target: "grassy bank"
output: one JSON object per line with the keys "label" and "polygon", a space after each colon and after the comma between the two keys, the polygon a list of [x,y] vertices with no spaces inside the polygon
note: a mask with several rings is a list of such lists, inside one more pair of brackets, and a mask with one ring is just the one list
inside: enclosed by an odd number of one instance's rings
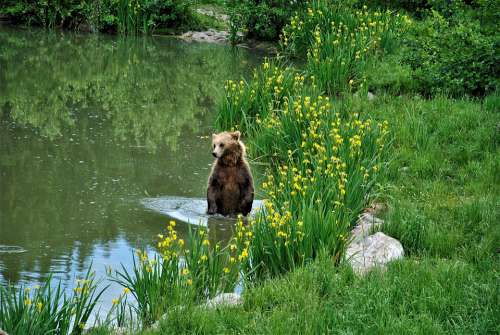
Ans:
{"label": "grassy bank", "polygon": [[495,334],[499,331],[499,260],[497,251],[500,233],[497,223],[500,215],[498,204],[499,193],[498,186],[499,155],[498,148],[498,97],[494,95],[481,101],[440,97],[428,100],[415,96],[401,96],[381,95],[372,101],[362,98],[353,98],[352,106],[362,114],[366,113],[373,117],[393,120],[391,130],[393,142],[390,152],[393,159],[382,183],[386,186],[380,198],[389,206],[384,216],[386,223],[382,231],[401,240],[406,252],[405,259],[390,265],[385,272],[376,271],[365,277],[357,277],[348,266],[336,266],[330,257],[321,256],[314,262],[277,279],[267,280],[257,285],[250,285],[244,293],[244,304],[240,307],[209,310],[192,305],[186,310],[174,310],[160,324],[160,329],[144,334],[230,334],[235,333],[256,334],[321,333],[455,334],[460,333]]}
{"label": "grassy bank", "polygon": [[389,266],[386,272],[375,272],[363,278],[355,276],[349,267],[336,267],[330,258],[320,258],[310,265],[296,270],[282,278],[270,280],[248,289],[244,295],[244,306],[236,308],[224,308],[214,311],[192,307],[189,313],[174,313],[161,323],[161,331],[151,333],[229,334],[234,333],[257,334],[319,333],[450,334],[461,333],[494,334],[499,331],[499,259],[497,251],[500,239],[499,221],[500,217],[498,180],[500,156],[498,149],[498,95],[490,96],[481,101],[467,98],[457,99],[438,97],[428,100],[415,96],[401,96],[381,95],[372,101],[362,98],[354,98],[353,109],[372,117],[391,120],[392,148],[390,152],[392,160],[382,182],[385,187],[379,198],[389,206],[385,214],[384,232],[401,240],[406,252],[405,259]]}
{"label": "grassy bank", "polygon": [[[262,186],[271,204],[250,229],[255,236],[249,252],[258,278],[278,277],[246,289],[244,307],[211,311],[195,308],[188,319],[176,313],[163,322],[162,332],[199,333],[426,333],[498,333],[498,247],[500,239],[499,176],[499,98],[495,92],[498,81],[492,77],[495,44],[491,43],[487,20],[476,21],[478,13],[471,13],[471,8],[457,2],[455,15],[447,14],[445,7],[415,19],[398,12],[339,5],[329,7],[329,1],[312,1],[308,9],[298,13],[284,29],[281,44],[285,58],[264,63],[251,82],[226,83],[227,97],[221,108],[217,124],[222,129],[237,128],[246,132],[252,156],[268,163],[268,181]],[[357,214],[373,197],[387,204],[383,231],[401,240],[406,252],[406,259],[393,265],[384,273],[376,272],[363,279],[354,276],[349,268],[333,266],[346,246],[341,241]],[[356,141],[353,132],[342,133],[338,144],[349,143],[349,149],[336,156],[337,143],[327,139],[342,122],[348,125],[363,123],[363,135],[376,140],[372,142],[361,136],[359,160],[349,164]],[[350,166],[365,167],[367,182],[356,182],[360,171],[346,169],[349,200],[342,196],[342,174],[331,176],[320,165],[338,155]],[[303,192],[302,175],[308,170],[321,172],[318,176],[308,175],[309,180],[323,179],[311,188],[319,192]],[[454,54],[452,45],[460,45],[470,38],[482,46],[473,50],[466,47],[465,57]],[[304,243],[294,243],[308,218],[313,228],[303,237],[312,247],[302,249]],[[285,65],[290,57],[304,59],[306,67],[299,69]],[[272,231],[283,219],[289,231]],[[367,89],[377,93],[375,99],[366,99]],[[389,135],[383,142],[384,131],[384,121],[388,123]],[[481,55],[479,64],[472,61],[474,51]],[[463,64],[459,69],[448,66],[460,60]],[[310,98],[314,107],[304,106],[304,100]],[[374,152],[373,144],[387,143]],[[381,125],[374,131],[365,123]],[[308,117],[300,111],[312,110]],[[326,99],[329,106],[320,111]],[[373,163],[367,168],[362,161]],[[430,68],[422,65],[432,61]]]}

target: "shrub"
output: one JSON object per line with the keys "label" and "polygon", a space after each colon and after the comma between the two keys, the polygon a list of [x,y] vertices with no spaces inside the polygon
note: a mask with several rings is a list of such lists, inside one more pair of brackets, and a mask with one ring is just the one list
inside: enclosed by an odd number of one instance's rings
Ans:
{"label": "shrub", "polygon": [[189,7],[191,1],[163,0],[120,0],[117,7],[118,30],[122,32],[141,32],[146,33],[160,27],[177,27],[185,25],[193,19]]}
{"label": "shrub", "polygon": [[36,1],[24,1],[18,2],[9,0],[0,6],[0,12],[6,15],[16,23],[21,23],[49,28],[60,27],[78,29],[84,24],[89,24],[94,31],[116,31],[124,33],[147,33],[159,28],[176,28],[191,24],[194,19],[189,8],[191,0],[101,0],[97,1],[83,0],[60,1],[50,2],[40,0]]}
{"label": "shrub", "polygon": [[283,27],[295,11],[303,7],[303,1],[277,0],[232,0],[228,2],[231,9],[231,24],[244,31],[246,37],[261,40],[273,41],[278,40]]}
{"label": "shrub", "polygon": [[51,28],[56,26],[71,27],[76,27],[79,23],[84,22],[86,10],[88,5],[86,1],[71,0],[67,1],[44,1],[40,0],[34,1],[26,1],[28,0],[18,1],[6,0],[0,7],[0,12],[7,16],[16,23],[23,23]]}
{"label": "shrub", "polygon": [[489,36],[482,33],[480,23],[473,21],[462,21],[457,24],[451,24],[435,11],[433,16],[427,19],[423,23],[416,25],[408,39],[408,49],[403,60],[414,69],[413,77],[417,82],[420,90],[423,94],[428,96],[443,92],[456,97],[464,94],[475,96],[482,96],[496,90],[500,73],[498,65],[500,61],[498,40],[495,35]]}

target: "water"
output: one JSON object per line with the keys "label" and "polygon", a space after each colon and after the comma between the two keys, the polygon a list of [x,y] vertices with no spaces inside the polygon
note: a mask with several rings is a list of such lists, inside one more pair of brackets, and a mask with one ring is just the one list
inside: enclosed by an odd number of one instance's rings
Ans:
{"label": "water", "polygon": [[[51,275],[70,289],[76,277],[82,275],[92,263],[98,277],[105,278],[105,266],[119,269],[120,263],[130,267],[134,248],[154,249],[157,234],[163,231],[169,219],[162,214],[146,209],[141,202],[144,198],[163,196],[204,197],[211,161],[209,142],[216,104],[221,95],[224,80],[251,75],[251,70],[261,59],[260,55],[219,45],[187,43],[167,37],[132,38],[12,29],[0,26],[0,283],[11,282],[17,284],[34,285]],[[230,230],[228,222],[213,222],[210,235],[213,240],[227,239]],[[112,286],[103,297],[103,306],[120,292],[120,288]],[[180,234],[186,232],[186,225],[179,224]]]}

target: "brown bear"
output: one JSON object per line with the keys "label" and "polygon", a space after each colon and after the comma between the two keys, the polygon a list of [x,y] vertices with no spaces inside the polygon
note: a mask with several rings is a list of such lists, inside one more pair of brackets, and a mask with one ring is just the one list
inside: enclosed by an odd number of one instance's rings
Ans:
{"label": "brown bear", "polygon": [[254,197],[253,177],[246,159],[245,145],[240,141],[240,131],[235,132],[224,132],[212,135],[212,155],[216,158],[213,164],[211,174],[208,181],[207,199],[208,205],[207,214],[218,214],[233,216],[240,213],[246,216],[251,210]]}

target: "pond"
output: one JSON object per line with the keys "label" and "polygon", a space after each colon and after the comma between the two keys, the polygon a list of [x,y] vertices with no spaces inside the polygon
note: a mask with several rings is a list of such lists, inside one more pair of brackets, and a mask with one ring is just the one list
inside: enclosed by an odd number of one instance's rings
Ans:
{"label": "pond", "polygon": [[[11,282],[17,284],[34,285],[51,275],[69,288],[74,287],[74,280],[92,264],[98,278],[105,278],[105,267],[119,268],[121,264],[131,266],[133,249],[140,248],[154,250],[157,235],[165,230],[169,217],[144,207],[143,199],[164,196],[205,197],[206,183],[212,161],[209,141],[218,101],[222,97],[224,80],[251,76],[251,69],[261,61],[262,55],[222,45],[188,43],[168,37],[124,37],[24,30],[0,27],[0,283]],[[231,222],[215,222],[210,227],[210,237],[214,240],[228,239]],[[103,297],[103,306],[120,292],[120,288],[112,286]],[[186,232],[187,225],[179,224],[180,233]]]}

